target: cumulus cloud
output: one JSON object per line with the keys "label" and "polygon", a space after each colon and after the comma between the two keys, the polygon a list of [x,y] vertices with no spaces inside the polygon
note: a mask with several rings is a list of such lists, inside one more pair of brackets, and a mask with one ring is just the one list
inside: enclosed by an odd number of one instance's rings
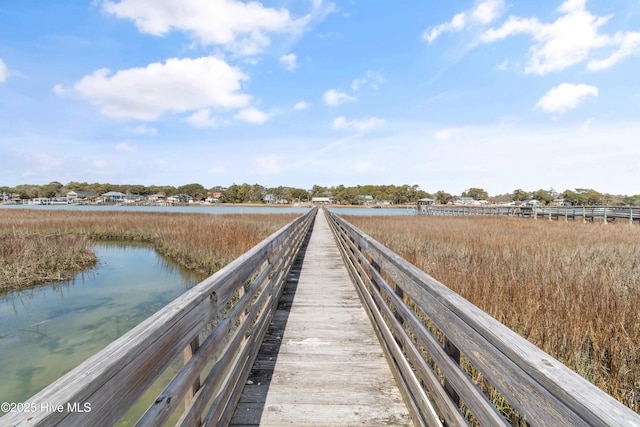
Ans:
{"label": "cumulus cloud", "polygon": [[296,69],[297,65],[297,57],[295,54],[291,53],[286,55],[281,56],[279,60],[280,62],[287,70],[292,71]]}
{"label": "cumulus cloud", "polygon": [[311,104],[308,103],[304,101],[299,101],[294,105],[293,109],[297,111],[305,110],[311,108]]}
{"label": "cumulus cloud", "polygon": [[132,152],[137,151],[137,147],[136,147],[128,141],[123,141],[125,142],[118,143],[115,147],[117,151]]}
{"label": "cumulus cloud", "polygon": [[229,65],[223,60],[211,56],[193,59],[169,59],[164,63],[153,63],[144,68],[133,68],[119,71],[112,75],[108,69],[100,69],[86,76],[74,85],[74,90],[81,96],[98,107],[103,115],[115,118],[130,118],[151,121],[168,112],[182,112],[212,107],[224,109],[242,108],[247,106],[251,98],[248,94],[239,93],[241,81],[246,80],[247,76],[238,69]]}
{"label": "cumulus cloud", "polygon": [[373,129],[381,126],[385,124],[385,120],[379,118],[373,117],[365,119],[359,120],[354,120],[348,121],[345,117],[341,116],[335,119],[332,125],[332,129],[345,130],[353,130],[359,133],[363,133],[369,131]]}
{"label": "cumulus cloud", "polygon": [[126,128],[127,131],[133,133],[140,135],[154,136],[157,135],[157,129],[146,125],[140,125],[138,126]]}
{"label": "cumulus cloud", "polygon": [[65,86],[61,84],[57,84],[52,87],[52,92],[58,96],[61,97],[65,97],[67,94],[68,93],[67,88],[63,87]]}
{"label": "cumulus cloud", "polygon": [[450,140],[462,132],[461,131],[460,129],[446,128],[448,129],[443,129],[436,132],[435,135],[436,139],[440,141],[446,141]]}
{"label": "cumulus cloud", "polygon": [[6,81],[7,75],[7,69],[6,65],[2,59],[0,57],[0,83]]}
{"label": "cumulus cloud", "polygon": [[193,127],[198,128],[214,127],[218,125],[218,121],[215,117],[211,117],[211,113],[209,109],[201,109],[193,114],[187,118],[187,123]]}
{"label": "cumulus cloud", "polygon": [[267,114],[255,108],[247,108],[238,112],[234,117],[235,119],[249,123],[258,124],[262,124],[267,121],[271,117]]}
{"label": "cumulus cloud", "polygon": [[562,113],[575,108],[589,97],[594,96],[598,96],[598,89],[594,86],[583,84],[562,83],[548,91],[537,103],[536,107],[546,112],[557,113]]}
{"label": "cumulus cloud", "polygon": [[625,58],[640,51],[640,32],[624,32],[626,33],[617,32],[613,38],[612,44],[616,45],[617,49],[604,59],[593,59],[588,64],[588,68],[593,71],[609,68]]}
{"label": "cumulus cloud", "polygon": [[[599,17],[592,14],[586,9],[586,0],[565,0],[558,9],[560,15],[555,21],[548,23],[542,22],[535,17],[525,18],[512,16],[499,27],[488,29],[480,38],[481,42],[492,43],[514,35],[526,34],[532,37],[533,43],[529,50],[525,72],[542,75],[561,70],[584,61],[588,61],[588,68],[592,70],[607,68],[640,49],[640,32],[620,32],[612,36],[600,33],[600,29],[611,17]],[[592,55],[607,49],[614,51],[605,59],[593,59]]]}
{"label": "cumulus cloud", "polygon": [[380,84],[387,82],[379,72],[375,71],[368,70],[364,76],[356,78],[351,84],[351,88],[354,92],[365,86],[368,86],[372,88],[377,90]]}
{"label": "cumulus cloud", "polygon": [[113,1],[104,1],[101,6],[105,12],[132,21],[140,32],[157,36],[163,36],[174,30],[184,32],[202,45],[220,45],[232,52],[243,55],[253,55],[265,49],[271,42],[270,35],[279,33],[292,34],[299,34],[305,29],[311,20],[311,15],[306,15],[300,18],[293,18],[287,9],[283,8],[278,9],[266,7],[257,1],[246,2],[231,0],[210,0],[206,1],[196,0],[122,0],[117,2]]}
{"label": "cumulus cloud", "polygon": [[423,33],[422,38],[429,43],[433,43],[441,34],[448,32],[458,32],[474,25],[486,25],[492,22],[501,15],[504,9],[504,0],[489,0],[480,3],[473,9],[457,14],[449,21],[438,25],[427,30]]}
{"label": "cumulus cloud", "polygon": [[356,100],[356,98],[345,93],[332,89],[330,89],[324,93],[323,98],[325,103],[330,106],[336,106],[341,104],[345,102],[351,102]]}

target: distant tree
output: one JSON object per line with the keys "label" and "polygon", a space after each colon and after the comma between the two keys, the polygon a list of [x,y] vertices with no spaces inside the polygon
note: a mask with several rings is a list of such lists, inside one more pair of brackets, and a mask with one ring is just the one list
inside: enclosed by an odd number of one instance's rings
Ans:
{"label": "distant tree", "polygon": [[598,205],[604,203],[604,196],[600,193],[592,189],[576,188],[575,191],[570,190],[566,190],[562,195],[565,201],[569,202],[572,205],[590,205],[588,206]]}
{"label": "distant tree", "polygon": [[343,190],[340,195],[340,199],[338,200],[341,204],[352,205],[356,205],[360,203],[361,197],[360,190],[356,187],[348,187]]}
{"label": "distant tree", "polygon": [[561,193],[562,198],[566,201],[565,202],[571,205],[579,205],[580,203],[580,199],[579,195],[575,192],[571,190],[568,189]]}
{"label": "distant tree", "polygon": [[240,186],[234,183],[222,192],[221,201],[225,203],[238,203],[239,201],[239,194]]}
{"label": "distant tree", "polygon": [[531,197],[536,200],[537,200],[546,205],[550,204],[554,199],[555,197],[550,192],[546,190],[541,189],[532,193]]}
{"label": "distant tree", "polygon": [[64,186],[70,191],[87,191],[88,185],[90,185],[86,182],[79,182],[71,181]]}
{"label": "distant tree", "polygon": [[30,199],[34,198],[39,197],[39,193],[40,189],[39,186],[28,184],[23,184],[15,187],[13,192],[18,194],[21,199]]}
{"label": "distant tree", "polygon": [[154,193],[149,192],[149,189],[143,185],[125,185],[122,192],[126,194],[143,195],[149,195]]}
{"label": "distant tree", "polygon": [[430,198],[431,198],[435,197],[431,194],[421,189],[417,191],[416,196],[417,199]]}
{"label": "distant tree", "polygon": [[521,189],[517,189],[513,191],[513,196],[512,201],[519,202],[526,200],[531,198],[531,197],[530,193],[525,191]]}
{"label": "distant tree", "polygon": [[41,186],[38,192],[38,197],[45,197],[50,198],[55,197],[61,195],[59,193],[63,186],[60,182],[53,181],[48,184]]}
{"label": "distant tree", "polygon": [[188,184],[177,187],[176,191],[179,194],[186,194],[197,199],[204,199],[207,195],[207,191],[205,187],[198,183],[191,183],[193,184]]}
{"label": "distant tree", "polygon": [[623,204],[630,206],[640,206],[640,194],[635,194],[637,195],[629,196],[625,196],[623,200]]}
{"label": "distant tree", "polygon": [[307,190],[299,188],[292,188],[291,191],[291,195],[294,200],[303,201],[307,200],[309,197],[309,193]]}
{"label": "distant tree", "polygon": [[455,196],[454,196],[449,193],[440,190],[435,193],[435,201],[440,204],[447,204],[451,201],[455,199]]}
{"label": "distant tree", "polygon": [[483,189],[479,188],[470,188],[462,193],[462,197],[470,197],[474,199],[475,200],[487,200],[488,196],[488,192]]}
{"label": "distant tree", "polygon": [[328,196],[328,193],[327,188],[316,184],[314,184],[311,190],[311,196],[314,197],[324,197]]}

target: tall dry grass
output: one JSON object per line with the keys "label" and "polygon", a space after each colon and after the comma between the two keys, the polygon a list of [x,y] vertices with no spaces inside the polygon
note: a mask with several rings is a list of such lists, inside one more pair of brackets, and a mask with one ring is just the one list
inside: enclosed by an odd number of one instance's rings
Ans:
{"label": "tall dry grass", "polygon": [[[218,215],[187,213],[93,211],[16,209],[0,209],[0,291],[38,284],[55,280],[65,280],[77,272],[95,263],[95,257],[90,250],[91,240],[116,240],[149,242],[160,253],[188,268],[209,276],[294,218],[294,214],[269,214]],[[16,277],[15,271],[21,272]]]}
{"label": "tall dry grass", "polygon": [[346,219],[412,263],[449,287],[635,411],[640,411],[640,226],[623,223],[606,225],[602,224],[495,217],[373,217],[351,216]]}

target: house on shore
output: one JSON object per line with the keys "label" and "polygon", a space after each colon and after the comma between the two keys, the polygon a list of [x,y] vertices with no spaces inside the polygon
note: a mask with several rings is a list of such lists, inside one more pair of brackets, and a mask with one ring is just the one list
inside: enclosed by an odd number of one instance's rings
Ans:
{"label": "house on shore", "polygon": [[125,202],[126,198],[126,194],[119,192],[115,191],[112,191],[102,194],[102,198],[105,203],[121,203]]}
{"label": "house on shore", "polygon": [[313,204],[324,204],[326,205],[335,203],[335,200],[329,197],[313,197],[311,200]]}
{"label": "house on shore", "polygon": [[78,203],[85,203],[88,199],[97,197],[97,193],[93,191],[70,191],[66,193],[67,203],[71,204]]}

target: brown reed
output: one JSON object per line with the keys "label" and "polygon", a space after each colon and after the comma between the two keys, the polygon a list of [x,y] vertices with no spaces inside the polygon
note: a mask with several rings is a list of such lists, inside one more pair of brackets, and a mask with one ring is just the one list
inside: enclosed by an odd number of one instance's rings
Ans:
{"label": "brown reed", "polygon": [[115,240],[148,242],[160,253],[188,268],[209,276],[294,218],[294,214],[265,214],[216,215],[197,213],[133,212],[16,209],[0,209],[0,290],[15,289],[58,280],[67,280],[79,271],[95,264],[95,257],[90,248],[92,240]]}
{"label": "brown reed", "polygon": [[602,224],[495,217],[375,217],[351,216],[345,218],[382,243],[554,357],[636,412],[640,410],[640,256],[640,227],[636,224]]}

